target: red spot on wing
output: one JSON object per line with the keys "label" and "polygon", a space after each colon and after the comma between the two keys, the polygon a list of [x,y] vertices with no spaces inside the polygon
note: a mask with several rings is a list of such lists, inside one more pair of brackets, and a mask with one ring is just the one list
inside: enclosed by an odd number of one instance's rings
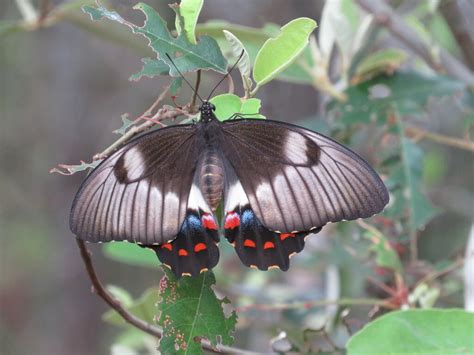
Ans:
{"label": "red spot on wing", "polygon": [[165,243],[167,244],[162,244],[161,247],[162,249],[166,249],[170,251],[173,249],[172,245],[169,243]]}
{"label": "red spot on wing", "polygon": [[246,247],[250,247],[255,248],[256,246],[255,242],[249,239],[245,239],[243,245]]}
{"label": "red spot on wing", "polygon": [[188,256],[188,252],[184,249],[179,249],[178,254],[180,256]]}
{"label": "red spot on wing", "polygon": [[282,241],[286,239],[291,237],[295,237],[295,234],[291,233],[282,233],[281,235],[280,233],[280,238]]}
{"label": "red spot on wing", "polygon": [[203,224],[204,228],[211,230],[217,230],[218,228],[213,216],[211,214],[207,213],[206,213],[204,214],[203,214],[201,219]]}
{"label": "red spot on wing", "polygon": [[262,248],[267,249],[271,249],[275,248],[275,246],[273,242],[268,241],[264,243],[264,247]]}
{"label": "red spot on wing", "polygon": [[207,248],[206,244],[202,243],[199,243],[195,245],[194,250],[195,252],[199,252],[207,249]]}
{"label": "red spot on wing", "polygon": [[238,214],[234,212],[228,212],[225,221],[224,228],[227,229],[233,229],[237,228],[240,224],[240,218]]}

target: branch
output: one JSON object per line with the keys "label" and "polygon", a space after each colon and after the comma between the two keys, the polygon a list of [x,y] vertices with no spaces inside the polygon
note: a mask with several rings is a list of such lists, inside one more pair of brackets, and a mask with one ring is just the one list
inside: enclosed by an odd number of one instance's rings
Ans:
{"label": "branch", "polygon": [[95,271],[91,258],[91,254],[88,250],[83,240],[76,239],[78,247],[88,275],[93,286],[93,291],[100,297],[124,319],[125,321],[139,329],[155,337],[160,338],[162,337],[162,330],[146,322],[127,311],[118,300],[115,299],[111,293],[107,291],[100,281]]}
{"label": "branch", "polygon": [[469,27],[467,11],[469,11],[469,7],[474,11],[473,3],[466,2],[462,4],[455,0],[448,0],[446,1],[441,1],[439,7],[440,10],[447,23],[450,28],[467,63],[472,71],[474,68],[474,41],[469,32]]}
{"label": "branch", "polygon": [[[163,332],[161,328],[153,326],[126,310],[118,300],[114,298],[112,294],[104,287],[99,278],[92,263],[91,254],[87,248],[85,242],[79,239],[76,239],[77,244],[89,278],[93,286],[93,291],[109,305],[113,309],[128,323],[146,333],[158,338],[162,338]],[[208,339],[205,339],[200,338],[196,340],[199,341],[204,349],[216,353],[252,354],[248,351],[220,344],[213,346]]]}
{"label": "branch", "polygon": [[469,140],[452,137],[447,136],[434,133],[423,130],[419,128],[413,127],[406,127],[405,130],[406,134],[412,138],[419,139],[427,139],[438,143],[447,145],[472,152],[474,152],[474,142]]}
{"label": "branch", "polygon": [[361,7],[369,13],[373,14],[377,23],[385,27],[396,37],[422,58],[423,58],[430,67],[437,71],[445,71],[450,75],[466,83],[471,86],[474,86],[474,74],[461,62],[440,47],[439,54],[439,59],[435,58],[432,53],[431,49],[426,45],[418,35],[399,15],[395,13],[393,9],[383,1],[375,0],[356,0]]}

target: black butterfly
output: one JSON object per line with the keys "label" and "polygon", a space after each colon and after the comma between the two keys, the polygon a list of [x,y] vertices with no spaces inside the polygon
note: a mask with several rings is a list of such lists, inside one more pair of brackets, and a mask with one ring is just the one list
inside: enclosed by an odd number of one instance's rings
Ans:
{"label": "black butterfly", "polygon": [[308,234],[318,232],[326,223],[369,217],[381,211],[389,200],[387,189],[380,178],[367,162],[351,150],[320,134],[291,124],[262,119],[237,119],[219,122],[214,114],[215,106],[206,100],[200,107],[201,119],[197,123],[167,127],[143,135],[126,144],[101,163],[84,181],[74,200],[70,217],[70,228],[76,236],[88,242],[131,241],[154,250],[161,262],[170,267],[176,276],[196,275],[215,266],[219,258],[219,227],[214,213],[222,198],[224,215],[222,223],[225,237],[235,248],[244,265],[264,270],[274,267],[287,271],[290,257],[304,248],[304,239]]}

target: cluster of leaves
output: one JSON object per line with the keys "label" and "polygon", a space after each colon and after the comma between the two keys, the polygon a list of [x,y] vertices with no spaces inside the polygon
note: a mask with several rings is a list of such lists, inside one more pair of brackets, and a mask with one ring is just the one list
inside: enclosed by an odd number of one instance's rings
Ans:
{"label": "cluster of leaves", "polygon": [[[265,118],[259,112],[261,101],[254,97],[262,86],[275,79],[310,86],[332,98],[326,107],[330,134],[351,141],[357,140],[354,130],[373,130],[367,145],[377,145],[383,140],[390,142],[373,154],[373,161],[384,174],[391,194],[391,203],[382,217],[372,220],[378,227],[362,226],[367,249],[375,254],[372,263],[395,279],[400,290],[408,290],[401,299],[395,300],[391,305],[431,308],[440,292],[426,283],[410,284],[404,277],[405,256],[395,244],[408,244],[439,211],[431,203],[423,190],[424,151],[407,134],[409,128],[423,117],[427,103],[433,97],[442,97],[466,92],[466,85],[449,77],[410,70],[400,70],[408,57],[406,52],[397,48],[387,48],[374,51],[371,45],[380,31],[371,16],[361,14],[352,0],[329,0],[323,10],[318,40],[312,33],[317,23],[310,18],[298,18],[281,27],[270,23],[259,29],[241,26],[217,20],[199,24],[198,19],[204,0],[182,0],[180,4],[171,6],[176,13],[175,32],[170,32],[164,19],[149,5],[140,2],[134,7],[146,16],[143,26],[137,26],[102,5],[83,7],[93,20],[108,19],[128,27],[135,33],[146,38],[155,57],[143,58],[143,68],[129,79],[136,81],[143,77],[172,76],[175,93],[183,83],[176,68],[184,74],[201,70],[212,70],[225,74],[229,63],[233,63],[242,54],[238,65],[245,95],[223,94],[210,99],[218,108],[216,116],[223,121],[235,114],[252,114],[256,117]],[[226,317],[222,309],[222,303],[213,292],[214,276],[209,271],[199,277],[177,281],[167,273],[162,280],[159,291],[151,288],[139,300],[132,300],[126,291],[116,288],[113,292],[132,313],[152,323],[157,312],[156,323],[164,329],[160,349],[165,353],[196,353],[201,347],[194,339],[208,339],[213,345],[219,343],[230,345],[236,321],[236,313]],[[417,310],[393,312],[372,323],[352,338],[347,345],[348,353],[381,353],[379,339],[406,339],[395,343],[387,341],[383,346],[391,351],[444,351],[472,349],[472,341],[461,324],[473,323],[472,316],[460,311]],[[104,246],[106,255],[118,261],[136,265],[156,268],[158,262],[151,252],[129,244],[115,243]],[[406,20],[426,42],[432,43],[437,33],[447,33],[441,17],[435,17],[432,33],[412,15]],[[127,327],[116,344],[134,350],[148,347],[150,339]],[[108,323],[125,325],[113,311],[103,316]],[[336,78],[330,71],[336,51],[340,65]],[[124,134],[133,122],[124,117],[124,127],[118,133]],[[444,37],[438,44],[452,47],[452,42]],[[443,341],[448,333],[457,337],[450,342]],[[446,326],[451,324],[460,324],[458,331]],[[76,170],[88,167],[84,164],[79,167],[65,167]],[[428,342],[436,334],[436,343]],[[422,333],[429,328],[430,335]]]}

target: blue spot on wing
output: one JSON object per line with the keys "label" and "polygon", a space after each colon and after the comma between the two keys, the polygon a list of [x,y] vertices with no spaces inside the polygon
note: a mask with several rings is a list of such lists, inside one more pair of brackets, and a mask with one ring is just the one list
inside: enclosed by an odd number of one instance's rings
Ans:
{"label": "blue spot on wing", "polygon": [[258,221],[255,215],[252,210],[248,209],[247,209],[243,211],[241,218],[241,224],[246,225],[254,225],[252,224],[258,223]]}
{"label": "blue spot on wing", "polygon": [[195,231],[203,229],[201,221],[199,217],[193,214],[188,214],[185,219],[183,223],[181,228],[181,232],[185,233],[190,229]]}

